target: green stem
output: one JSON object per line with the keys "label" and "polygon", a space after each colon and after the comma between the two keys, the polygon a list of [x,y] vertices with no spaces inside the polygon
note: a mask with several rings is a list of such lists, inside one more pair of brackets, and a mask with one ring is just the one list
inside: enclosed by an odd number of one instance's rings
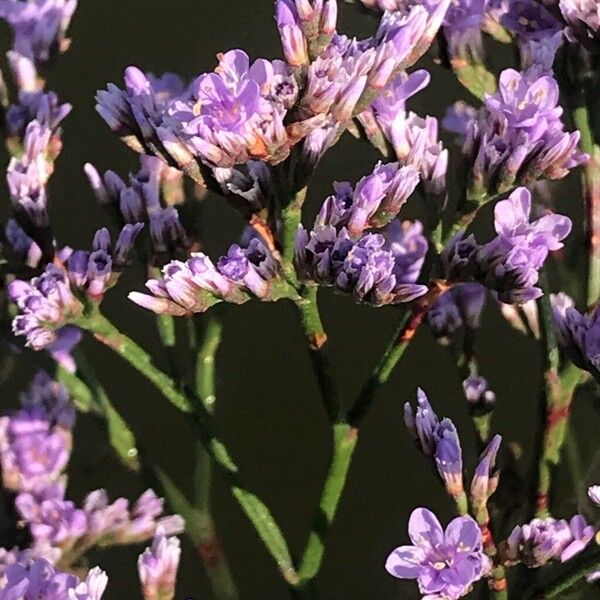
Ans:
{"label": "green stem", "polygon": [[173,316],[169,315],[157,315],[156,318],[157,329],[161,343],[166,353],[169,366],[169,371],[173,379],[178,382],[181,378],[181,371],[179,367],[179,361],[176,350],[176,340],[175,321]]}
{"label": "green stem", "polygon": [[339,402],[337,396],[337,391],[332,372],[332,366],[326,350],[327,336],[322,323],[318,305],[318,287],[313,285],[306,285],[302,291],[300,299],[296,301],[305,334],[307,338],[311,361],[320,389],[326,411],[330,421],[335,422],[339,415]]}
{"label": "green stem", "polygon": [[358,430],[345,423],[340,422],[333,425],[333,455],[311,532],[303,555],[299,572],[301,583],[309,582],[316,576],[320,569],[324,553],[326,537],[335,516],[340,499],[347,480],[348,472],[358,439]]}
{"label": "green stem", "polygon": [[161,468],[155,468],[154,473],[159,482],[164,496],[172,509],[183,517],[186,523],[186,533],[198,551],[206,569],[214,595],[217,600],[238,600],[239,594],[231,576],[227,562],[221,548],[220,542],[216,533],[214,523],[209,511],[197,506],[192,506],[181,491]]}
{"label": "green stem", "polygon": [[377,390],[388,381],[391,374],[411,342],[429,309],[448,287],[442,282],[434,282],[430,287],[430,291],[414,303],[412,310],[406,312],[401,319],[397,329],[375,369],[361,390],[354,404],[347,414],[347,420],[353,427],[358,427],[374,403]]}
{"label": "green stem", "polygon": [[146,378],[176,407],[183,412],[190,415],[190,420],[206,449],[227,478],[232,493],[251,522],[269,552],[277,564],[284,579],[291,585],[297,585],[298,579],[288,546],[279,527],[265,504],[242,482],[238,467],[231,457],[227,448],[214,434],[211,416],[200,401],[191,402],[185,394],[177,389],[175,382],[153,364],[152,359],[145,350],[121,332],[98,311],[81,319],[77,324],[94,335],[96,339],[117,353]]}
{"label": "green stem", "polygon": [[140,467],[135,436],[126,422],[114,406],[96,374],[87,361],[84,354],[80,348],[75,348],[73,352],[78,371],[84,381],[89,387],[101,414],[106,423],[108,440],[123,464],[128,468],[134,471],[138,471]]}
{"label": "green stem", "polygon": [[282,243],[283,247],[282,256],[282,267],[288,283],[294,288],[298,288],[298,279],[293,262],[295,247],[296,236],[301,220],[302,207],[306,198],[307,190],[306,186],[292,196],[291,200],[284,207],[281,212],[282,226]]}
{"label": "green stem", "polygon": [[[198,442],[197,447],[194,474],[194,518],[193,527],[198,530],[194,542],[202,559],[215,596],[219,600],[236,600],[239,595],[231,574],[227,560],[223,552],[212,514],[211,499],[212,467],[210,457],[202,444]],[[206,410],[212,415],[214,411],[216,399],[216,357],[222,338],[223,325],[214,311],[204,315],[203,326],[196,355],[195,378],[196,391]]]}
{"label": "green stem", "polygon": [[583,184],[585,195],[585,205],[586,225],[588,236],[588,270],[587,293],[587,303],[590,307],[600,300],[600,149],[594,142],[588,107],[583,102],[572,110],[573,119],[576,127],[580,133],[580,148],[591,156],[583,170]]}
{"label": "green stem", "polygon": [[539,460],[536,505],[536,517],[546,517],[550,515],[549,504],[553,473],[560,461],[569,421],[570,409],[576,388],[582,382],[582,372],[576,367],[570,363],[559,372],[559,355],[553,327],[550,302],[546,293],[538,302],[542,334],[541,338],[546,359],[545,380],[545,386],[546,416],[543,441]]}

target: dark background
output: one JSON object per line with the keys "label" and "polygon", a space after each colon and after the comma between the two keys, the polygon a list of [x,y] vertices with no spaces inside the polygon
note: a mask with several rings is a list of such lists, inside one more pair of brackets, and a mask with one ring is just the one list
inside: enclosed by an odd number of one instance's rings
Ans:
{"label": "dark background", "polygon": [[[122,175],[137,168],[137,156],[117,140],[94,111],[94,93],[111,81],[121,85],[124,68],[131,64],[156,73],[170,70],[189,77],[214,68],[216,52],[242,46],[253,58],[281,56],[270,0],[95,0],[81,0],[70,31],[73,42],[71,50],[59,58],[50,74],[49,87],[75,106],[64,126],[64,149],[51,182],[52,219],[60,243],[87,249],[94,231],[107,221],[95,202],[81,168],[89,160],[101,171],[111,168]],[[248,479],[280,523],[295,555],[303,548],[328,461],[330,445],[329,432],[294,307],[286,301],[275,304],[251,303],[225,311],[225,334],[218,361],[218,427]],[[414,399],[417,386],[423,386],[439,413],[453,418],[461,432],[467,469],[474,468],[475,444],[453,359],[423,327],[365,422],[347,486],[330,538],[319,584],[323,599],[350,600],[417,598],[416,585],[395,580],[384,571],[384,559],[394,547],[407,542],[406,527],[409,514],[416,506],[428,506],[444,521],[452,516],[450,503],[426,459],[416,451],[402,421],[402,403]],[[487,307],[479,345],[483,369],[498,397],[493,429],[523,448],[527,470],[537,429],[537,394],[540,381],[540,362],[537,346],[504,324],[495,306]],[[167,470],[185,490],[189,490],[194,458],[194,438],[183,418],[152,387],[109,351],[88,340],[84,345],[110,395],[158,464]],[[400,315],[398,308],[371,309],[323,290],[322,307],[343,398],[349,403],[378,359]],[[288,597],[274,565],[217,474],[213,493],[215,518],[236,580],[244,600],[278,600]],[[99,427],[82,416],[76,430],[76,450],[70,469],[70,495],[78,501],[91,489],[106,487],[113,498],[121,494],[133,499],[144,489],[142,481],[124,470],[110,453]],[[371,170],[378,156],[369,145],[347,136],[327,156],[310,190],[305,221],[309,222],[334,179],[356,181]],[[160,366],[166,364],[156,337],[153,317],[126,300],[127,291],[143,287],[144,270],[133,266],[104,302],[107,313],[124,330],[152,352]],[[106,600],[138,598],[136,558],[141,548],[120,548],[91,553],[90,562],[106,569],[111,577]],[[213,258],[238,238],[242,222],[220,199],[211,196],[205,202],[204,243]],[[432,85],[409,103],[413,111],[442,117],[446,106],[463,93],[451,74],[425,59],[433,75]],[[185,541],[177,598],[211,598],[209,587],[193,548]],[[599,420],[587,398],[580,398],[574,411],[585,466],[590,465],[597,442]],[[363,37],[374,30],[377,20],[341,3],[340,30]],[[23,355],[15,378],[3,396],[6,405],[11,403],[32,372],[32,355]],[[578,218],[577,186],[558,186],[561,207]],[[558,514],[572,515],[576,503],[567,485],[559,493]],[[494,48],[489,56],[495,68],[511,64],[512,53]],[[559,481],[569,483],[568,474],[560,472]],[[490,215],[486,212],[484,230],[489,231]],[[1,31],[8,46],[7,29]]]}

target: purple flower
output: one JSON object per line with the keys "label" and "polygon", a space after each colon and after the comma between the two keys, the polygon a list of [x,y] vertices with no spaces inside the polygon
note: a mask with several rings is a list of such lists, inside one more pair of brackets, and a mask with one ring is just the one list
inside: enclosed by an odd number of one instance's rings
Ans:
{"label": "purple flower", "polygon": [[338,230],[345,227],[351,237],[357,239],[367,228],[382,227],[395,218],[414,190],[419,180],[416,170],[411,166],[399,167],[398,163],[383,164],[379,161],[372,173],[360,179],[353,189],[349,182],[334,183],[335,194],[325,200],[315,222],[315,227],[335,226]]}
{"label": "purple flower", "polygon": [[26,1],[12,0],[1,0],[0,5],[0,18],[5,19],[12,29],[14,34],[13,49],[21,55],[33,61],[38,66],[43,65],[49,61],[55,52],[63,52],[69,47],[69,41],[66,37],[66,33],[77,5],[77,0],[30,0]]}
{"label": "purple flower", "polygon": [[496,468],[496,459],[502,440],[501,436],[495,435],[481,455],[472,480],[470,494],[471,504],[475,515],[480,514],[486,510],[488,500],[493,494],[498,486],[499,474]]}
{"label": "purple flower", "polygon": [[52,380],[42,371],[34,379],[28,393],[21,396],[21,409],[0,418],[0,458],[4,488],[16,491],[28,491],[57,481],[69,461],[71,448],[71,432],[75,419],[75,412],[65,388]]}
{"label": "purple flower", "polygon": [[24,138],[24,152],[20,158],[12,157],[7,172],[7,182],[13,206],[17,213],[25,213],[33,226],[40,228],[48,227],[49,221],[47,207],[47,198],[46,185],[52,173],[52,164],[48,161],[49,146],[52,133],[50,129],[36,121],[32,121],[27,126]]}
{"label": "purple flower", "polygon": [[248,55],[241,50],[232,50],[219,56],[219,64],[214,73],[202,74],[190,86],[189,97],[175,100],[168,106],[161,125],[156,131],[167,152],[182,166],[196,158],[213,167],[230,167],[254,159],[276,164],[287,158],[292,146],[323,122],[322,117],[284,125],[284,120],[289,110],[296,102],[298,91],[296,81],[285,62],[260,59],[251,64]]}
{"label": "purple flower", "polygon": [[36,350],[43,349],[57,340],[57,331],[72,320],[80,316],[83,309],[82,305],[72,294],[66,271],[53,265],[48,265],[43,273],[29,282],[16,280],[11,283],[8,290],[11,301],[17,305],[20,314],[13,319],[13,333],[18,336],[26,336],[27,340],[26,345]]}
{"label": "purple flower", "polygon": [[78,577],[72,574],[56,570],[51,563],[43,559],[14,563],[7,568],[0,586],[0,600],[12,600],[17,598],[25,600],[35,600],[39,598],[46,600],[64,600],[68,598],[74,600],[101,600],[108,581],[106,574],[97,567],[89,571],[84,581],[80,581]]}
{"label": "purple flower", "polygon": [[476,522],[469,516],[459,517],[450,522],[445,531],[434,514],[425,508],[418,508],[411,514],[408,530],[412,545],[398,547],[387,557],[386,570],[395,577],[403,579],[416,579],[421,593],[432,599],[454,600],[462,597],[469,593],[473,584],[484,576],[490,568],[489,560],[482,551],[481,533]]}
{"label": "purple flower", "polygon": [[600,9],[597,3],[593,0],[559,0],[559,7],[563,17],[568,24],[567,35],[571,40],[577,39],[581,43],[588,47],[597,47],[599,37],[600,25]]}
{"label": "purple flower", "polygon": [[512,0],[509,4],[509,8],[501,18],[501,24],[517,36],[520,41],[540,40],[551,37],[562,29],[560,22],[555,18],[539,3],[534,0]]}
{"label": "purple flower", "polygon": [[458,58],[473,57],[477,59],[482,55],[481,27],[483,22],[486,0],[460,0],[456,2],[452,2],[446,14],[443,25],[443,32],[448,44],[448,48],[451,58]]}
{"label": "purple flower", "polygon": [[471,375],[463,381],[463,388],[466,399],[471,405],[478,406],[489,410],[496,403],[496,395],[489,387],[489,383],[484,377],[477,375]]}
{"label": "purple flower", "polygon": [[596,533],[594,527],[588,525],[585,519],[582,515],[577,514],[571,518],[569,525],[572,536],[572,540],[568,546],[562,551],[560,558],[561,562],[565,562],[569,560],[584,549],[594,537],[595,533]]}
{"label": "purple flower", "polygon": [[136,151],[151,153],[148,144],[161,146],[156,131],[170,102],[179,97],[187,98],[188,94],[181,79],[172,73],[167,73],[160,77],[142,73],[137,67],[131,66],[125,70],[125,90],[121,90],[113,84],[108,84],[107,89],[98,91],[96,97],[96,110],[114,132]]}
{"label": "purple flower", "polygon": [[135,226],[139,223],[149,223],[149,230],[153,253],[151,263],[164,264],[165,260],[187,256],[189,241],[180,220],[178,210],[172,206],[165,206],[166,198],[161,200],[161,190],[167,178],[172,176],[170,168],[159,158],[142,155],[140,171],[136,174],[130,174],[127,185],[114,171],[108,171],[101,177],[95,168],[89,163],[85,165],[84,169],[100,205],[109,211],[120,224],[127,223]]}
{"label": "purple flower", "polygon": [[74,503],[61,497],[39,497],[34,493],[23,492],[16,497],[15,505],[22,519],[28,526],[34,541],[35,545],[49,544],[53,546],[57,546],[63,550],[68,550],[72,548],[77,540],[85,534],[87,529],[87,519],[84,511],[75,507]]}
{"label": "purple flower", "polygon": [[460,236],[451,241],[443,253],[442,259],[447,277],[451,280],[462,279],[472,277],[496,293],[499,300],[508,303],[523,303],[541,296],[542,290],[535,286],[539,277],[539,272],[550,252],[562,248],[562,240],[569,234],[571,227],[570,219],[561,215],[547,214],[532,222],[529,221],[531,209],[531,193],[525,188],[518,188],[507,199],[497,203],[494,212],[497,236],[487,244],[479,247],[472,236],[464,240]]}
{"label": "purple flower", "polygon": [[59,126],[64,119],[71,111],[72,107],[69,103],[59,104],[58,96],[53,92],[21,92],[19,94],[19,102],[10,106],[6,113],[6,123],[9,135],[22,141],[25,136],[28,124],[35,120],[44,128],[50,129],[53,133],[54,144],[60,144],[60,135]]}
{"label": "purple flower", "polygon": [[99,229],[95,234],[92,246],[92,253],[80,250],[73,252],[69,258],[67,265],[67,270],[70,282],[76,288],[85,292],[89,298],[95,301],[100,301],[107,290],[115,285],[133,247],[136,237],[144,226],[140,223],[124,225],[113,247],[111,243],[110,234],[106,228]]}
{"label": "purple flower", "polygon": [[383,15],[378,30],[373,37],[360,41],[336,34],[325,51],[312,62],[308,70],[308,80],[306,90],[301,101],[301,107],[306,115],[329,114],[337,121],[345,122],[369,106],[379,93],[405,69],[413,64],[429,46],[439,27],[449,4],[444,0],[430,13],[422,6],[413,6],[405,11],[388,12]]}
{"label": "purple flower", "polygon": [[485,289],[482,285],[475,283],[458,284],[446,292],[433,304],[427,315],[427,321],[433,333],[441,344],[447,345],[459,330],[464,327],[470,330],[475,330],[479,328],[486,299]]}
{"label": "purple flower", "polygon": [[145,599],[150,600],[157,598],[168,600],[174,599],[177,574],[181,552],[179,540],[175,537],[166,537],[162,529],[158,528],[151,547],[145,549],[138,559],[138,571],[143,593]]}
{"label": "purple flower", "polygon": [[321,225],[317,222],[313,231],[300,230],[297,237],[295,262],[298,270],[303,278],[315,281],[321,285],[332,286],[341,293],[353,295],[357,301],[377,306],[411,301],[427,292],[426,286],[416,284],[427,250],[427,243],[422,234],[422,226],[419,222],[391,224],[383,234],[368,234],[355,241],[351,239],[345,226],[338,231],[334,225]]}
{"label": "purple flower", "polygon": [[179,316],[196,312],[203,312],[216,303],[223,301],[240,304],[254,297],[267,301],[275,299],[275,283],[280,280],[279,264],[261,240],[257,237],[250,239],[245,248],[234,243],[227,255],[220,258],[216,267],[208,257],[202,253],[193,253],[187,261],[172,261],[162,269],[162,279],[150,279],[145,284],[153,295],[131,292],[128,299],[159,314],[168,314]]}
{"label": "purple flower", "polygon": [[308,0],[277,0],[275,4],[275,15],[284,53],[287,61],[290,66],[295,68],[308,66],[311,57],[316,57],[327,47],[335,31],[336,26],[338,9],[336,0],[318,0],[312,3]]}
{"label": "purple flower", "polygon": [[440,476],[444,482],[447,492],[454,498],[458,498],[464,495],[463,474],[462,451],[456,428],[450,419],[445,418],[440,421],[430,404],[426,395],[420,388],[417,394],[417,408],[414,413],[410,403],[406,403],[404,407],[404,418],[406,426],[423,452],[433,457]]}
{"label": "purple flower", "polygon": [[19,263],[21,267],[37,268],[42,258],[42,252],[38,244],[27,235],[14,219],[10,219],[7,223],[5,232],[7,244],[4,250],[5,254]]}
{"label": "purple flower", "polygon": [[485,98],[485,106],[480,109],[476,117],[469,120],[463,152],[473,163],[468,197],[475,202],[485,201],[487,196],[504,192],[520,183],[529,183],[540,178],[561,179],[574,167],[587,161],[588,156],[578,151],[579,132],[566,133],[561,118],[562,110],[558,105],[558,84],[548,73],[540,74],[539,66],[535,65],[523,74],[509,68],[501,73],[498,92]]}
{"label": "purple flower", "polygon": [[56,362],[70,373],[75,373],[76,369],[75,360],[72,354],[73,350],[80,342],[82,338],[82,332],[78,327],[70,326],[65,326],[57,331],[57,339],[46,348],[49,353]]}
{"label": "purple flower", "polygon": [[522,562],[530,568],[537,568],[552,560],[558,560],[567,547],[573,542],[573,536],[567,521],[550,518],[541,519],[536,518],[529,523],[515,528],[508,538],[506,545],[506,558],[512,562]]}
{"label": "purple flower", "polygon": [[552,297],[553,318],[559,344],[568,357],[579,367],[590,372],[595,378],[600,379],[600,308],[597,308],[589,315],[579,313],[575,307],[572,299],[563,292]]}

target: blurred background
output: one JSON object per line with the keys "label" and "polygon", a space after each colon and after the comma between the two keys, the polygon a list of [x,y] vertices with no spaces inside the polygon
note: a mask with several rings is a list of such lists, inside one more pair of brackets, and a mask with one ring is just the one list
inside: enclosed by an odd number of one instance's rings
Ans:
{"label": "blurred background", "polygon": [[[101,0],[81,0],[70,30],[72,49],[57,60],[47,84],[75,108],[64,124],[64,149],[50,184],[52,220],[61,245],[88,248],[94,231],[108,221],[94,199],[81,167],[91,161],[102,172],[110,167],[122,176],[137,169],[137,155],[120,143],[94,111],[94,93],[109,81],[121,85],[124,68],[132,63],[155,74],[171,70],[189,78],[215,67],[217,52],[241,46],[253,57],[281,57],[271,0]],[[329,431],[293,304],[284,301],[274,304],[250,303],[223,311],[225,334],[218,357],[217,422],[221,433],[256,492],[267,502],[283,529],[295,554],[302,552],[325,473],[330,449]],[[384,571],[384,559],[393,548],[407,542],[406,524],[412,508],[426,505],[446,521],[453,509],[428,461],[417,452],[402,422],[402,404],[414,400],[417,386],[423,386],[438,413],[453,418],[461,434],[467,469],[472,470],[476,460],[474,436],[453,358],[423,327],[365,422],[349,481],[330,538],[318,587],[324,600],[417,599],[416,585],[395,580]],[[538,428],[538,393],[541,377],[538,345],[506,325],[494,304],[488,302],[479,343],[482,370],[498,397],[493,428],[523,453],[522,474],[527,478]],[[89,339],[83,346],[115,404],[125,416],[150,455],[184,489],[190,492],[194,458],[194,436],[182,416],[124,362]],[[400,316],[399,308],[372,309],[322,290],[322,310],[343,399],[349,404],[379,358]],[[274,565],[217,472],[213,489],[214,518],[243,600],[281,600],[288,596]],[[104,486],[113,498],[123,495],[132,499],[145,489],[143,481],[127,472],[113,455],[98,424],[82,415],[77,424],[74,456],[69,471],[69,495],[79,502],[88,490]],[[372,169],[379,156],[369,144],[346,135],[326,156],[310,189],[304,222],[309,224],[335,179],[355,182]],[[142,288],[146,273],[133,265],[105,301],[106,312],[121,328],[151,352],[160,366],[167,366],[156,336],[154,317],[126,300],[127,292]],[[141,549],[128,547],[91,553],[90,564],[98,564],[111,575],[106,600],[127,600],[138,597],[136,558]],[[208,196],[204,202],[204,245],[208,254],[215,258],[239,237],[243,222],[220,198]],[[409,102],[409,109],[442,118],[448,104],[466,96],[451,73],[426,58],[421,64],[432,71],[431,86]],[[593,469],[600,419],[590,399],[581,393],[575,404],[574,423],[581,461],[590,483],[600,483],[600,470]],[[194,549],[185,540],[177,598],[211,598],[209,585]],[[377,18],[341,2],[340,30],[363,38],[375,30]],[[561,210],[572,216],[581,227],[577,176],[553,186]],[[14,378],[2,392],[4,408],[13,404],[34,370],[32,355],[23,354]],[[571,515],[578,506],[566,466],[558,473],[557,515]],[[496,45],[487,53],[495,72],[513,62],[513,54]],[[584,261],[582,239],[573,234],[570,252]],[[492,228],[489,210],[478,217],[481,237]],[[444,140],[453,151],[449,179],[460,158],[449,136]],[[1,30],[4,48],[9,44],[8,29]]]}

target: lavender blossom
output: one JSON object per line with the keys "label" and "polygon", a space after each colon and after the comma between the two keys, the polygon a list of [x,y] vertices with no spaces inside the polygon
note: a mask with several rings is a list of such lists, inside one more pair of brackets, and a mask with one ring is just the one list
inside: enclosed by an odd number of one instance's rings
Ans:
{"label": "lavender blossom", "polygon": [[45,348],[48,352],[57,363],[68,372],[75,373],[76,369],[75,360],[72,353],[74,349],[80,342],[82,338],[82,331],[78,327],[72,326],[65,326],[57,331],[57,340]]}
{"label": "lavender blossom", "polygon": [[159,598],[166,600],[172,600],[175,595],[175,589],[177,574],[181,551],[179,540],[175,537],[167,538],[162,530],[158,528],[151,547],[146,549],[138,558],[138,571],[144,597],[147,600],[152,600]]}
{"label": "lavender blossom", "polygon": [[7,181],[12,203],[17,214],[24,213],[33,226],[39,228],[44,228],[49,226],[46,185],[52,173],[52,166],[48,159],[49,147],[52,131],[35,120],[28,124],[24,136],[24,151],[21,157],[11,159],[7,172]]}
{"label": "lavender blossom", "polygon": [[387,557],[386,570],[393,576],[402,579],[417,579],[421,594],[426,594],[428,598],[441,598],[453,600],[463,597],[471,591],[473,584],[487,574],[490,569],[490,560],[483,554],[481,533],[476,522],[469,516],[459,517],[450,522],[445,531],[433,513],[425,508],[419,508],[413,511],[409,520],[408,530],[412,545],[398,547]]}
{"label": "lavender blossom", "polygon": [[345,227],[338,230],[332,225],[321,225],[317,222],[313,231],[300,230],[297,237],[295,262],[301,277],[328,286],[332,286],[341,293],[352,295],[357,301],[377,306],[408,302],[426,293],[427,286],[416,284],[428,247],[420,223],[393,222],[383,234],[367,234],[356,241],[352,240]]}
{"label": "lavender blossom", "polygon": [[563,292],[552,297],[553,318],[559,344],[567,356],[579,367],[591,373],[596,379],[600,379],[600,308],[596,308],[590,315],[582,314],[576,310],[573,300]]}
{"label": "lavender blossom", "polygon": [[67,264],[67,271],[69,279],[74,288],[85,291],[87,297],[96,302],[101,301],[106,291],[115,285],[133,247],[136,237],[144,226],[140,223],[124,225],[113,247],[111,243],[110,234],[106,228],[98,230],[95,235],[92,246],[92,252],[88,252],[79,250],[72,253]]}
{"label": "lavender blossom", "polygon": [[571,40],[577,40],[590,49],[597,49],[600,33],[600,9],[597,2],[593,0],[560,0],[559,7],[563,17],[568,24],[567,35]]}
{"label": "lavender blossom", "polygon": [[2,467],[3,486],[15,491],[31,490],[57,481],[69,461],[71,448],[71,432],[75,418],[75,412],[64,387],[54,382],[44,373],[40,373],[34,378],[30,391],[21,397],[21,409],[0,418],[0,460]]}
{"label": "lavender blossom", "polygon": [[327,47],[336,29],[337,15],[338,8],[336,0],[319,0],[312,2],[305,0],[277,0],[275,4],[275,15],[285,57],[289,65],[294,68],[308,66],[311,57],[315,58]]}
{"label": "lavender blossom", "polygon": [[463,328],[473,331],[479,328],[486,299],[485,287],[476,283],[467,283],[454,286],[440,297],[429,310],[427,316],[429,327],[440,343],[447,346],[457,333]]}
{"label": "lavender blossom", "polygon": [[343,226],[353,239],[357,239],[366,229],[385,226],[395,218],[414,190],[419,180],[416,170],[411,166],[399,167],[398,163],[383,164],[379,162],[371,174],[361,178],[353,189],[349,182],[334,183],[335,195],[328,197],[324,202],[315,222],[315,227],[324,228],[331,225],[340,230]]}
{"label": "lavender blossom", "polygon": [[4,255],[18,263],[20,267],[37,268],[42,259],[42,252],[38,244],[29,236],[25,232],[14,219],[10,219],[7,223],[5,231],[5,235],[7,244],[4,249]]}
{"label": "lavender blossom", "polygon": [[486,509],[488,500],[494,493],[498,485],[499,474],[496,468],[496,462],[497,456],[502,440],[501,436],[495,435],[481,455],[471,483],[470,494],[471,504],[475,515],[483,513]]}
{"label": "lavender blossom", "polygon": [[190,243],[179,218],[179,214],[176,208],[168,205],[167,198],[162,198],[161,190],[174,181],[173,169],[169,168],[162,160],[151,156],[141,155],[141,167],[138,173],[129,175],[129,180],[126,184],[114,171],[107,171],[102,177],[90,163],[86,164],[84,169],[100,205],[112,214],[120,226],[124,223],[135,225],[139,223],[149,223],[149,231],[152,244],[152,263],[164,264],[165,260],[185,257]]}
{"label": "lavender blossom", "polygon": [[68,598],[74,600],[101,600],[107,585],[108,579],[105,573],[97,567],[89,571],[84,581],[80,581],[78,577],[72,574],[56,570],[51,563],[43,559],[39,559],[31,562],[17,563],[10,565],[6,570],[0,586],[0,600],[12,600],[16,598],[27,600],[33,600],[39,598],[46,600],[64,600]]}
{"label": "lavender blossom", "polygon": [[255,236],[244,249],[236,244],[231,247],[227,255],[220,258],[216,267],[208,257],[202,253],[193,253],[187,261],[172,261],[162,269],[162,280],[150,279],[145,283],[152,295],[133,292],[129,294],[129,299],[141,306],[160,314],[168,314],[179,316],[196,312],[203,312],[216,303],[223,301],[240,304],[254,297],[267,301],[276,299],[278,292],[276,284],[280,283],[280,275],[279,266],[268,249],[259,238]]}
{"label": "lavender blossom", "polygon": [[64,551],[72,548],[78,539],[85,534],[87,526],[86,516],[83,510],[76,508],[75,504],[61,497],[49,497],[39,496],[35,493],[29,493],[23,492],[16,497],[15,504],[21,518],[27,523],[35,545],[49,544]]}
{"label": "lavender blossom", "polygon": [[493,407],[496,401],[496,395],[489,387],[489,383],[484,377],[477,375],[471,375],[463,381],[463,391],[468,402],[473,406],[478,406],[488,410]]}
{"label": "lavender blossom", "polygon": [[160,145],[157,135],[156,129],[161,123],[169,104],[176,98],[189,96],[180,77],[171,73],[167,73],[160,77],[142,73],[137,67],[131,66],[125,70],[125,91],[112,84],[108,84],[107,89],[98,91],[96,97],[96,110],[114,132],[137,152],[153,153],[150,147],[157,149]]}
{"label": "lavender blossom", "polygon": [[473,163],[468,197],[475,202],[485,202],[489,195],[501,193],[520,183],[529,183],[539,178],[560,179],[576,166],[587,162],[588,156],[578,151],[579,132],[566,133],[561,118],[562,110],[558,105],[558,84],[548,73],[541,75],[539,68],[535,65],[523,74],[508,68],[500,74],[498,93],[485,97],[485,106],[480,109],[476,117],[469,121],[463,152]]}
{"label": "lavender blossom", "polygon": [[399,76],[390,84],[368,110],[358,116],[366,130],[379,128],[382,134],[392,147],[401,165],[413,165],[419,172],[424,189],[428,195],[444,196],[446,187],[446,176],[448,161],[448,153],[438,138],[438,126],[437,119],[428,116],[424,118],[405,110],[405,101],[413,95],[428,85],[430,77],[426,70],[419,70],[408,75],[404,73]]}
{"label": "lavender blossom", "polygon": [[360,41],[336,34],[327,48],[309,67],[307,87],[300,106],[306,115],[329,114],[337,121],[344,122],[366,108],[388,84],[392,82],[405,69],[413,64],[428,47],[440,26],[449,4],[449,0],[442,0],[430,14],[423,6],[414,6],[406,11],[387,12],[383,16],[376,34],[370,38]]}
{"label": "lavender blossom", "polygon": [[18,104],[11,105],[6,113],[6,123],[9,136],[14,137],[22,141],[25,136],[28,124],[35,120],[40,126],[51,130],[53,136],[50,145],[60,144],[60,136],[59,127],[61,123],[71,111],[72,107],[69,103],[59,104],[58,96],[53,92],[26,92],[20,91]]}
{"label": "lavender blossom", "polygon": [[560,560],[564,562],[585,548],[594,535],[593,527],[588,527],[582,515],[575,515],[569,524],[564,520],[557,520],[552,518],[534,519],[528,524],[516,527],[508,538],[505,550],[507,559],[512,562],[522,562],[530,568],[537,568],[553,560]]}
{"label": "lavender blossom", "polygon": [[14,34],[13,48],[16,52],[34,62],[37,66],[41,66],[48,62],[56,52],[64,52],[68,47],[70,42],[65,35],[77,5],[77,0],[1,0],[0,5],[0,18],[5,19],[12,29]]}
{"label": "lavender blossom", "polygon": [[529,223],[531,208],[531,193],[525,188],[518,188],[507,199],[497,203],[494,214],[495,218],[494,223],[497,235],[491,242],[479,247],[473,237],[464,239],[460,236],[451,241],[443,253],[442,260],[447,278],[452,280],[472,277],[495,292],[500,301],[513,304],[524,303],[542,295],[542,290],[535,286],[539,277],[539,272],[550,252],[562,248],[562,240],[569,234],[571,227],[571,220],[561,215],[547,214]]}
{"label": "lavender blossom", "polygon": [[482,52],[481,26],[483,22],[486,0],[460,0],[451,4],[446,14],[443,25],[443,32],[448,44],[448,48],[451,59],[461,58],[480,59]]}
{"label": "lavender blossom", "polygon": [[26,336],[27,340],[26,345],[36,350],[40,350],[57,341],[57,331],[71,321],[80,316],[83,310],[83,305],[72,293],[66,271],[53,265],[48,265],[43,273],[29,282],[18,280],[13,281],[9,286],[8,290],[11,301],[17,305],[20,314],[13,319],[13,333],[18,336]]}
{"label": "lavender blossom", "polygon": [[509,9],[503,15],[501,19],[501,24],[518,37],[519,41],[541,40],[546,39],[551,37],[562,29],[561,24],[558,20],[551,15],[549,11],[544,8],[542,4],[533,0],[511,0]]}
{"label": "lavender blossom", "polygon": [[434,457],[436,466],[449,494],[456,500],[464,495],[462,452],[456,428],[450,419],[445,418],[440,421],[430,404],[426,395],[420,388],[417,394],[417,408],[414,413],[410,403],[406,403],[404,407],[404,417],[406,426],[423,452]]}

